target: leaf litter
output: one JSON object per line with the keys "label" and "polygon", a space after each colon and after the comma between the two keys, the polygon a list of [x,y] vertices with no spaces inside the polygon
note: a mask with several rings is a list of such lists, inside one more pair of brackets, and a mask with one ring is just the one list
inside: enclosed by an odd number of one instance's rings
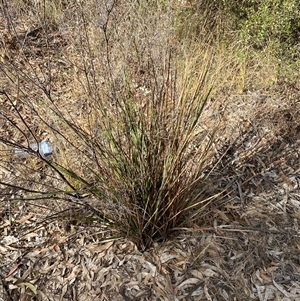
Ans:
{"label": "leaf litter", "polygon": [[[0,224],[0,300],[115,300],[119,301],[154,300],[295,300],[300,300],[300,238],[299,229],[300,207],[299,121],[300,112],[299,103],[285,100],[300,98],[297,90],[291,98],[288,91],[279,91],[275,99],[264,91],[247,92],[241,95],[231,95],[228,100],[227,113],[228,125],[220,135],[219,143],[230,150],[221,163],[220,169],[214,172],[216,189],[226,187],[229,192],[219,205],[212,204],[207,210],[204,218],[190,228],[180,231],[167,242],[158,244],[142,254],[130,240],[122,239],[103,242],[109,230],[98,225],[81,222],[66,226],[67,216],[61,216],[49,221],[45,218],[51,214],[51,208],[40,209],[35,203],[25,202],[19,205],[10,204],[6,194],[1,201]],[[33,46],[37,60],[41,61],[41,52],[45,47],[32,40],[28,40]],[[214,104],[211,104],[207,113],[215,116]],[[1,175],[7,176],[6,171],[1,168]],[[30,119],[30,112],[26,112],[26,118]],[[54,35],[55,42],[61,37]]]}
{"label": "leaf litter", "polygon": [[[101,229],[87,225],[74,225],[69,232],[65,230],[63,218],[46,224],[29,234],[30,230],[43,215],[32,205],[23,205],[30,214],[24,216],[12,215],[14,235],[1,236],[1,270],[3,291],[14,299],[25,300],[26,296],[35,296],[36,300],[235,300],[299,300],[300,292],[299,236],[298,215],[299,210],[295,204],[299,197],[297,190],[289,191],[284,180],[276,182],[277,187],[272,185],[272,190],[262,191],[257,185],[258,193],[252,188],[252,193],[249,198],[243,185],[245,202],[241,204],[239,189],[235,185],[230,198],[223,204],[223,208],[210,208],[205,223],[213,226],[200,231],[196,229],[179,234],[171,241],[155,245],[153,249],[140,253],[134,244],[124,239],[102,243]],[[12,225],[3,217],[0,226],[3,233],[11,233]],[[264,174],[257,174],[252,183],[265,181]],[[299,167],[293,165],[293,173],[288,176],[298,178]],[[229,181],[225,176],[222,181]]]}
{"label": "leaf litter", "polygon": [[[231,142],[225,139],[229,134],[220,137],[220,144],[231,143],[228,154],[223,159],[218,170],[214,170],[216,190],[226,187],[228,192],[219,204],[213,204],[207,209],[203,218],[189,229],[179,230],[177,234],[167,242],[156,244],[151,250],[141,253],[132,242],[125,239],[105,241],[109,229],[90,223],[68,221],[75,211],[75,216],[88,215],[83,209],[73,209],[54,219],[46,220],[52,209],[45,205],[43,211],[33,203],[26,201],[17,205],[6,203],[2,210],[0,224],[1,233],[0,238],[0,297],[4,300],[72,300],[233,300],[300,300],[300,256],[299,216],[300,200],[299,190],[300,178],[299,149],[300,137],[297,127],[299,114],[294,113],[294,117],[283,121],[284,127],[274,124],[275,117],[280,118],[280,108],[274,108],[271,96],[260,109],[257,116],[246,116],[241,104],[236,112],[230,106],[227,110],[239,115],[228,114],[231,126],[248,118],[248,127]],[[250,98],[254,107],[260,96]],[[241,102],[245,96],[241,95],[232,100]],[[92,204],[96,200],[86,199]]]}

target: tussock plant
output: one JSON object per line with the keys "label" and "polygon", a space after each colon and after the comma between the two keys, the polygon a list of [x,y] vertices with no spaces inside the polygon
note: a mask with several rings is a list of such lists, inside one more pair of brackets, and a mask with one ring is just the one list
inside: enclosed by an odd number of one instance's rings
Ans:
{"label": "tussock plant", "polygon": [[[44,50],[44,63],[35,67],[23,48],[19,51],[19,61],[13,61],[7,58],[1,62],[2,79],[8,83],[1,93],[1,172],[2,197],[6,199],[13,194],[15,200],[37,202],[41,199],[53,200],[53,204],[61,200],[66,200],[86,206],[96,214],[97,221],[135,242],[140,249],[147,249],[156,241],[166,240],[174,230],[191,225],[190,224],[217,195],[208,193],[208,178],[215,165],[212,148],[220,122],[216,119],[208,125],[205,114],[214,78],[212,55],[204,52],[195,59],[179,57],[168,39],[155,35],[156,40],[145,39],[145,44],[138,45],[133,36],[124,36],[117,27],[124,29],[129,12],[137,18],[146,13],[140,6],[119,12],[113,0],[110,5],[103,8],[102,25],[94,28],[88,22],[90,10],[78,7],[78,36],[69,42],[68,53],[62,50],[60,56],[66,58],[63,64],[69,64],[67,69],[53,53],[50,45]],[[57,146],[53,156],[43,157],[35,150],[28,147],[31,142],[38,142],[47,138]],[[30,155],[26,158],[15,158],[15,147],[27,150]],[[155,27],[161,20],[153,20],[149,23]],[[135,36],[146,34],[139,28]],[[56,77],[61,86],[61,93],[57,88]],[[113,19],[120,15],[119,23]],[[20,41],[26,47],[27,40]],[[58,204],[55,210],[63,208]],[[64,89],[65,85],[72,89]],[[98,36],[94,31],[97,27]],[[134,68],[132,62],[137,62]]]}
{"label": "tussock plant", "polygon": [[[92,137],[82,133],[82,139],[86,139],[93,154],[96,165],[89,170],[95,179],[93,184],[89,184],[89,189],[104,203],[111,203],[112,212],[107,213],[106,218],[109,222],[113,222],[120,230],[128,235],[141,246],[148,247],[155,239],[165,239],[173,229],[184,225],[188,219],[198,214],[207,204],[209,200],[202,197],[202,191],[205,180],[203,173],[211,161],[211,146],[215,134],[201,126],[201,118],[209,93],[206,86],[205,72],[201,74],[196,87],[191,87],[187,79],[183,84],[182,91],[177,91],[176,82],[176,75],[166,69],[166,75],[161,84],[151,91],[149,96],[140,98],[127,86],[117,98],[115,105],[109,108],[105,106],[106,100],[100,99],[101,104],[95,113],[97,120],[96,130]],[[84,183],[89,182],[81,179],[76,175],[71,174],[74,179]],[[69,174],[69,171],[62,169],[62,173]],[[195,89],[191,95],[191,88]]]}
{"label": "tussock plant", "polygon": [[[98,106],[90,109],[90,115],[93,120],[93,132],[87,132],[82,128],[62,117],[58,116],[67,126],[85,150],[78,149],[80,163],[85,170],[85,175],[81,174],[70,166],[55,162],[36,155],[63,178],[67,184],[66,191],[79,194],[83,191],[92,194],[98,199],[97,212],[103,212],[99,217],[102,222],[112,224],[118,230],[129,236],[141,246],[148,247],[155,240],[165,239],[174,228],[184,226],[188,220],[196,216],[210,202],[202,194],[203,185],[206,185],[204,173],[212,162],[211,146],[214,140],[214,132],[202,126],[201,119],[210,90],[206,87],[206,73],[201,74],[196,87],[190,87],[187,78],[183,84],[182,90],[177,92],[176,81],[176,74],[167,73],[161,85],[152,90],[148,96],[141,99],[131,90],[129,86],[125,86],[113,105],[107,105],[107,100],[100,97],[97,101]],[[6,141],[1,137],[2,142],[16,146],[12,141]],[[41,185],[32,179],[30,185]],[[27,181],[34,174],[29,171]],[[28,188],[28,192],[42,193]]]}

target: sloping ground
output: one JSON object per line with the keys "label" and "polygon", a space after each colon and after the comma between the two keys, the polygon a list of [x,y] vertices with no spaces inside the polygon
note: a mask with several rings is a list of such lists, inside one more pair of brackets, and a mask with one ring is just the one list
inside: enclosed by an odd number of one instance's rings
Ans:
{"label": "sloping ground", "polygon": [[[216,149],[218,156],[227,148],[227,154],[213,175],[216,192],[225,187],[227,192],[218,203],[213,204],[206,210],[206,215],[189,229],[181,229],[167,242],[157,245],[143,254],[130,242],[125,239],[105,241],[111,234],[111,229],[103,228],[93,222],[89,211],[73,202],[69,204],[56,199],[51,202],[40,201],[12,202],[7,195],[13,197],[16,191],[9,188],[0,204],[0,300],[148,300],[300,300],[300,240],[299,225],[300,213],[299,112],[299,87],[282,87],[281,91],[269,93],[263,91],[249,92],[242,95],[220,96],[220,103],[227,106],[225,110],[227,125]],[[43,34],[38,30],[25,30],[18,40],[28,43],[29,53],[25,53],[32,69],[24,69],[26,74],[46,67],[43,55],[58,55],[58,49],[67,43],[58,33],[53,33],[48,40],[43,38]],[[79,102],[80,96],[71,100],[67,99],[67,90],[73,88],[65,82],[69,75],[64,77],[58,66],[53,81],[57,78],[53,90],[63,94],[62,101],[66,109],[75,105],[83,111],[85,101]],[[10,62],[10,52],[15,64],[18,51],[15,39],[5,35],[8,55],[3,62]],[[213,108],[219,104],[217,100],[208,107],[213,119],[216,113]],[[69,64],[60,59],[55,62],[64,66],[60,69],[70,70]],[[24,112],[25,117],[34,124],[30,112]],[[44,138],[42,129],[37,128],[38,136]],[[1,130],[7,133],[11,130],[1,125]],[[93,204],[95,200],[87,198],[83,201]],[[4,80],[0,83],[9,89]],[[40,68],[34,68],[36,63]],[[52,213],[60,211],[59,215]]]}
{"label": "sloping ground", "polygon": [[[111,229],[100,228],[86,219],[79,218],[89,213],[74,205],[57,216],[51,216],[51,206],[64,206],[54,199],[52,204],[14,203],[6,202],[6,207],[1,213],[0,259],[1,263],[0,269],[1,281],[0,300],[65,300],[256,300],[300,300],[300,237],[299,226],[300,212],[299,113],[299,106],[296,94],[282,96],[282,102],[259,92],[231,97],[228,107],[228,119],[233,127],[243,124],[243,129],[231,145],[219,168],[214,172],[216,187],[227,187],[228,194],[218,204],[214,204],[208,209],[205,217],[190,229],[183,229],[167,242],[158,245],[143,254],[130,242],[125,239],[110,241],[103,241]],[[258,109],[250,113],[249,107]],[[226,139],[223,143],[226,148]]]}

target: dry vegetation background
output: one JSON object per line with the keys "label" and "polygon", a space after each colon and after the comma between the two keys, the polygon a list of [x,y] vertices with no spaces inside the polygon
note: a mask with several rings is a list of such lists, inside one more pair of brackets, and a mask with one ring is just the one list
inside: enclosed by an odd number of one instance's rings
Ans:
{"label": "dry vegetation background", "polygon": [[[231,1],[116,1],[11,0],[1,2],[0,23],[0,254],[0,300],[300,300],[300,280],[299,111],[299,20],[291,13],[296,10],[295,1],[283,1],[281,22],[272,20],[271,16],[279,1],[252,1],[253,7],[242,1],[240,7]],[[51,157],[44,158],[33,152],[26,158],[16,158],[15,147],[26,149],[29,142],[48,140],[56,147]],[[239,21],[248,13],[247,21],[235,27],[232,12]],[[249,13],[256,8],[256,19]],[[273,31],[268,37],[265,28]],[[155,200],[155,208],[149,200]]]}

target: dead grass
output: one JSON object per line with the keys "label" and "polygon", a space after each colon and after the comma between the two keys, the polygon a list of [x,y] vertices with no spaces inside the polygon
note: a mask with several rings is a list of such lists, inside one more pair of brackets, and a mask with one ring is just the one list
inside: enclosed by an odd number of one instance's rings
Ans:
{"label": "dead grass", "polygon": [[[299,192],[299,94],[297,81],[283,81],[282,73],[278,73],[278,63],[268,56],[264,62],[236,44],[216,43],[191,44],[184,40],[178,41],[172,30],[172,8],[162,4],[152,15],[143,5],[129,3],[118,6],[109,14],[111,1],[107,6],[90,1],[81,4],[47,1],[46,19],[42,1],[28,11],[25,0],[5,7],[4,21],[9,14],[11,22],[2,27],[1,83],[10,99],[1,94],[1,136],[11,143],[1,144],[1,181],[14,185],[1,187],[0,284],[0,296],[5,300],[256,300],[299,300]],[[112,91],[121,91],[125,69],[138,99],[145,102],[149,90],[153,87],[152,72],[159,74],[163,68],[163,57],[170,44],[174,55],[180,57],[177,68],[185,68],[192,81],[199,76],[199,69],[210,59],[210,75],[215,84],[205,112],[205,124],[208,128],[221,119],[226,121],[214,145],[214,154],[218,159],[228,150],[220,165],[211,175],[212,184],[208,193],[226,190],[221,200],[209,207],[201,217],[169,238],[168,242],[157,244],[145,252],[140,252],[134,244],[125,239],[106,241],[116,233],[111,228],[99,225],[95,210],[98,202],[82,184],[71,176],[65,175],[65,181],[51,170],[48,163],[38,158],[29,158],[24,161],[16,160],[13,155],[13,144],[26,143],[25,138],[48,139],[58,147],[53,159],[63,166],[68,166],[92,182],[93,176],[81,161],[87,157],[89,147],[80,140],[80,132],[93,133],[99,121],[91,101],[99,91],[113,100],[108,105],[115,109]],[[24,199],[37,190],[43,199]],[[99,27],[110,24],[107,28],[107,36],[99,34]],[[109,57],[104,42],[107,37],[113,37],[109,42]],[[51,25],[45,30],[43,22],[47,19]],[[74,198],[74,189],[80,193],[80,198]],[[70,125],[78,127],[78,137]],[[21,113],[26,122],[22,122],[17,112]],[[26,188],[28,192],[18,189],[18,185]],[[14,130],[12,124],[19,127],[21,131]],[[158,69],[148,68],[155,65]]]}

